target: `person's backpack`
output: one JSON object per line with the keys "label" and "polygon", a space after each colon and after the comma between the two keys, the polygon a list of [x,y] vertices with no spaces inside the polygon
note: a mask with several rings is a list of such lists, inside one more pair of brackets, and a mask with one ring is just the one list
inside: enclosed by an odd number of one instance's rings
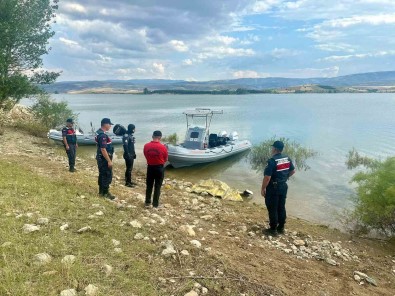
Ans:
{"label": "person's backpack", "polygon": [[127,129],[122,125],[121,124],[118,124],[114,125],[113,129],[113,133],[118,136],[122,136],[127,133]]}

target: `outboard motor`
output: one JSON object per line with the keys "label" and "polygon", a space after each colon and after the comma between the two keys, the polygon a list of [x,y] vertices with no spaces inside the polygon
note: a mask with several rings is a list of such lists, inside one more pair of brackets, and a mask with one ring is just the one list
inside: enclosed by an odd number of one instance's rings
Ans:
{"label": "outboard motor", "polygon": [[218,135],[218,137],[221,137],[226,138],[228,135],[226,131],[221,131]]}
{"label": "outboard motor", "polygon": [[228,135],[226,131],[222,131],[218,134],[217,145],[226,145],[226,143],[228,139],[227,137]]}
{"label": "outboard motor", "polygon": [[239,136],[237,132],[235,131],[233,131],[230,135],[229,137],[231,141],[235,141],[239,139]]}
{"label": "outboard motor", "polygon": [[126,134],[127,130],[124,126],[120,124],[116,124],[113,129],[113,133],[118,136],[124,136],[122,135]]}

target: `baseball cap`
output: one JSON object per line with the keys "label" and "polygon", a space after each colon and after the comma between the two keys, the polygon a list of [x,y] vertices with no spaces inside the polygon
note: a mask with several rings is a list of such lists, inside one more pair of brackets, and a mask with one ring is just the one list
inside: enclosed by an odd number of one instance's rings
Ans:
{"label": "baseball cap", "polygon": [[109,118],[103,118],[101,121],[101,125],[107,124],[114,125]]}
{"label": "baseball cap", "polygon": [[68,123],[74,123],[73,119],[71,118],[69,118],[65,121]]}
{"label": "baseball cap", "polygon": [[157,130],[153,132],[153,137],[162,137],[162,135],[161,131]]}
{"label": "baseball cap", "polygon": [[277,149],[281,151],[282,151],[284,147],[284,143],[281,141],[275,141],[272,146]]}

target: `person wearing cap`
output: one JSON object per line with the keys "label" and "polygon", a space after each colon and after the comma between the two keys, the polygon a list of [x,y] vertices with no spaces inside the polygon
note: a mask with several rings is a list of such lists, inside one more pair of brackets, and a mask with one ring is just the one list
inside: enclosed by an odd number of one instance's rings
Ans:
{"label": "person wearing cap", "polygon": [[99,195],[109,199],[116,199],[109,191],[109,187],[112,181],[112,165],[113,167],[112,159],[114,151],[111,138],[107,134],[113,124],[109,118],[103,118],[101,121],[101,128],[96,131],[96,135],[97,151],[96,157],[98,166],[99,174],[98,180],[99,190]]}
{"label": "person wearing cap", "polygon": [[145,207],[150,207],[151,203],[151,197],[153,189],[154,188],[153,200],[152,204],[154,208],[159,208],[159,202],[160,192],[164,177],[164,165],[168,158],[168,152],[166,147],[160,142],[162,135],[161,131],[153,131],[152,141],[144,145],[144,155],[147,161],[146,193]]}
{"label": "person wearing cap", "polygon": [[130,187],[134,187],[136,184],[132,182],[132,172],[134,161],[135,158],[136,160],[135,145],[135,138],[133,135],[135,131],[135,125],[133,124],[129,124],[128,126],[127,133],[123,135],[123,146],[124,152],[123,157],[125,160],[126,167],[125,176],[125,186]]}
{"label": "person wearing cap", "polygon": [[272,156],[268,161],[267,165],[264,170],[264,176],[261,189],[261,195],[265,197],[265,202],[269,215],[269,222],[270,228],[264,230],[264,234],[272,235],[283,234],[286,220],[286,208],[285,210],[286,197],[288,188],[287,181],[295,172],[295,168],[290,158],[282,152],[284,148],[284,143],[281,141],[275,141],[272,146]]}
{"label": "person wearing cap", "polygon": [[62,129],[62,134],[63,142],[69,162],[69,171],[72,172],[76,172],[75,168],[76,150],[78,147],[76,133],[73,127],[74,122],[72,118],[70,118],[66,120],[66,125],[67,126]]}

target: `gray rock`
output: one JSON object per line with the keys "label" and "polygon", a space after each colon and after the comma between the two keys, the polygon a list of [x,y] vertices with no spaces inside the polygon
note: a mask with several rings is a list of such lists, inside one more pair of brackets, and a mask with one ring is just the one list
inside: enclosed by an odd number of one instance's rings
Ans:
{"label": "gray rock", "polygon": [[376,280],[375,280],[364,273],[358,271],[354,271],[354,275],[358,275],[359,277],[367,282],[372,285],[377,286],[377,284]]}
{"label": "gray rock", "polygon": [[192,290],[191,291],[183,295],[186,296],[198,296],[198,293],[196,291]]}
{"label": "gray rock", "polygon": [[134,221],[130,221],[129,224],[134,228],[140,228],[142,227],[141,223],[136,220],[132,220]]}
{"label": "gray rock", "polygon": [[67,255],[60,261],[64,264],[67,265],[71,265],[75,262],[76,258],[74,255]]}
{"label": "gray rock", "polygon": [[76,296],[77,294],[76,290],[74,289],[69,289],[61,291],[60,296]]}
{"label": "gray rock", "polygon": [[33,232],[38,231],[40,230],[40,226],[39,226],[32,224],[24,224],[23,228],[23,232],[25,233],[29,233]]}
{"label": "gray rock", "polygon": [[37,224],[42,225],[47,225],[49,223],[49,219],[47,218],[40,218],[37,220]]}
{"label": "gray rock", "polygon": [[93,296],[97,295],[99,290],[98,287],[94,286],[93,284],[89,284],[84,290],[85,290],[85,295],[88,296]]}
{"label": "gray rock", "polygon": [[194,246],[198,248],[202,247],[201,246],[201,243],[197,240],[191,240],[190,243]]}
{"label": "gray rock", "polygon": [[112,240],[112,244],[115,246],[119,246],[121,244],[120,241],[113,239]]}
{"label": "gray rock", "polygon": [[183,232],[184,234],[185,232],[188,236],[192,236],[192,237],[196,235],[195,231],[193,230],[193,226],[189,225],[183,225],[179,227],[179,230]]}
{"label": "gray rock", "polygon": [[45,253],[39,253],[34,256],[34,263],[37,265],[45,265],[51,262],[52,261],[52,257],[49,254]]}
{"label": "gray rock", "polygon": [[339,265],[336,261],[330,258],[326,258],[325,261],[327,263],[331,265],[335,266]]}
{"label": "gray rock", "polygon": [[144,239],[144,235],[140,233],[137,233],[134,237],[135,240],[139,240]]}
{"label": "gray rock", "polygon": [[112,275],[111,274],[113,271],[113,267],[109,265],[105,264],[106,265],[103,265],[102,269],[106,276]]}
{"label": "gray rock", "polygon": [[89,226],[86,226],[82,228],[78,230],[77,229],[77,233],[82,233],[87,232],[92,230],[93,229]]}
{"label": "gray rock", "polygon": [[67,230],[69,227],[70,226],[66,223],[67,224],[62,224],[64,225],[60,226],[60,230],[63,231]]}

